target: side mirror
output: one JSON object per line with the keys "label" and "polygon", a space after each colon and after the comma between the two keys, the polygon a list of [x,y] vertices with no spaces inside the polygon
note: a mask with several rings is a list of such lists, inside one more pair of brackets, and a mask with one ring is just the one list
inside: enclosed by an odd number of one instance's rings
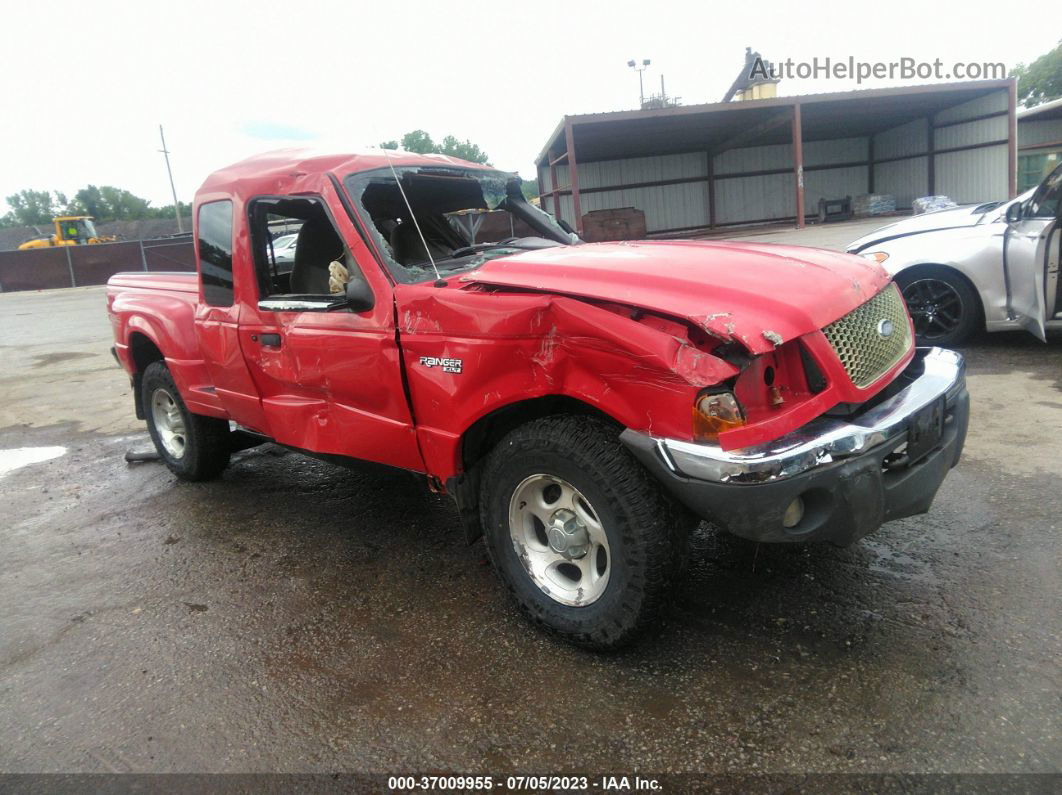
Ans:
{"label": "side mirror", "polygon": [[1015,202],[1008,206],[1005,215],[1005,219],[1008,224],[1018,223],[1022,218],[1022,210],[1023,210],[1021,202]]}
{"label": "side mirror", "polygon": [[345,289],[345,295],[348,306],[356,313],[360,313],[372,309],[375,303],[375,298],[371,289],[365,280],[359,276],[355,276],[347,282]]}

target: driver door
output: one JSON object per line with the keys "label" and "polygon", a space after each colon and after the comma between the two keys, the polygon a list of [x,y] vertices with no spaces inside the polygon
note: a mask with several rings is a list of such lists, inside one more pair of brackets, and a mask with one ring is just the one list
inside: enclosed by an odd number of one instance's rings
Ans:
{"label": "driver door", "polygon": [[1062,165],[1046,178],[1022,209],[1020,218],[1010,223],[1004,240],[1004,269],[1007,288],[1007,309],[1010,316],[1015,319],[1028,331],[1046,343],[1045,323],[1055,312],[1060,251],[1062,240],[1059,215],[1062,210]]}

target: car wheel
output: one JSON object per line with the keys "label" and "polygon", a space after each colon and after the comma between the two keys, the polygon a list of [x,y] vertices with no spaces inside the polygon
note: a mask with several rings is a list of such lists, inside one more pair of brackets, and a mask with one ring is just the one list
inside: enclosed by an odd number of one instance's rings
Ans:
{"label": "car wheel", "polygon": [[228,464],[231,450],[229,426],[227,421],[191,413],[182,399],[171,374],[163,361],[152,362],[145,370],[141,382],[141,401],[150,434],[160,458],[177,477],[190,481],[207,480],[218,476]]}
{"label": "car wheel", "polygon": [[689,515],[670,500],[618,440],[615,429],[596,418],[565,415],[537,420],[513,430],[490,453],[482,473],[480,507],[489,558],[518,605],[532,621],[580,645],[598,649],[616,648],[629,642],[657,621],[682,571],[691,523]]}
{"label": "car wheel", "polygon": [[913,321],[917,344],[925,346],[933,345],[947,347],[964,343],[979,329],[981,322],[980,300],[974,288],[965,278],[954,272],[941,268],[928,268],[898,275],[897,280]]}

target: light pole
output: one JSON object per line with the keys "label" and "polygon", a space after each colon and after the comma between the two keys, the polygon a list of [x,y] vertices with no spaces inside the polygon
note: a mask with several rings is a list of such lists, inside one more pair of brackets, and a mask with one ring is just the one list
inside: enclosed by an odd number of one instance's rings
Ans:
{"label": "light pole", "polygon": [[162,149],[158,151],[164,154],[168,174],[173,198],[176,218],[179,233],[183,233],[183,228],[179,205],[172,175],[169,158],[169,152],[166,146],[162,124],[159,125]]}
{"label": "light pole", "polygon": [[628,66],[638,72],[639,78],[639,83],[640,109],[644,104],[643,73],[650,64],[650,59],[646,59],[642,60],[640,65],[637,64],[636,60],[628,60]]}

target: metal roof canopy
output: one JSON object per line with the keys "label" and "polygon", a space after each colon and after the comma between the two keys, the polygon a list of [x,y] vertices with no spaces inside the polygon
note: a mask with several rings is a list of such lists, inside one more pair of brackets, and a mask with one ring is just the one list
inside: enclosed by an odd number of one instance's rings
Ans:
{"label": "metal roof canopy", "polygon": [[578,162],[696,151],[714,151],[725,144],[725,149],[792,142],[788,121],[797,105],[801,106],[803,141],[813,141],[867,136],[919,119],[1012,85],[1012,80],[1003,79],[803,95],[726,103],[713,103],[641,111],[637,110],[565,116],[538,157],[535,163],[544,167],[566,152],[565,127],[571,125]]}
{"label": "metal roof canopy", "polygon": [[1040,105],[1018,111],[1018,122],[1031,121],[1052,120],[1062,118],[1062,98],[1060,98]]}
{"label": "metal roof canopy", "polygon": [[[577,163],[693,152],[709,153],[708,183],[710,210],[709,228],[715,226],[712,156],[731,149],[774,144],[792,144],[797,227],[805,226],[803,142],[868,137],[919,119],[926,119],[931,133],[928,151],[915,156],[929,156],[930,194],[933,190],[935,154],[982,146],[986,143],[935,151],[933,131],[938,128],[1003,115],[1009,116],[1007,142],[1010,150],[1008,182],[1012,197],[1016,189],[1016,83],[1012,78],[815,94],[757,100],[568,116],[564,117],[535,161],[539,168],[550,168],[551,190],[540,195],[544,208],[546,196],[552,196],[554,213],[560,217],[560,194],[572,195],[576,229],[582,234]],[[935,116],[940,112],[1000,90],[1008,92],[1008,109],[960,121],[935,123]],[[564,189],[557,184],[557,167],[560,163],[568,166],[570,185]],[[869,165],[874,163],[872,143]]]}

